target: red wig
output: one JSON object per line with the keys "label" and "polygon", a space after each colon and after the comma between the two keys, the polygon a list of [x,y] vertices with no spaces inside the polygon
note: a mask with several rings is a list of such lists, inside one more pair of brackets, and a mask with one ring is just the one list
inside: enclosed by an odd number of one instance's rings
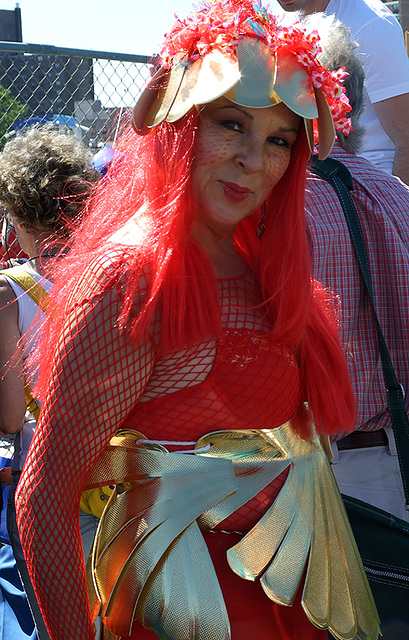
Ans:
{"label": "red wig", "polygon": [[[207,254],[190,234],[195,207],[191,176],[198,117],[194,109],[175,124],[164,122],[140,138],[129,127],[121,137],[116,158],[96,196],[92,210],[77,235],[71,251],[60,263],[54,277],[58,301],[45,327],[37,394],[42,397],[48,385],[54,353],[68,309],[85,298],[98,295],[121,278],[126,278],[122,312],[118,320],[119,330],[128,331],[130,340],[138,340],[147,335],[154,311],[160,309],[162,320],[161,334],[157,347],[162,354],[193,345],[209,336],[219,337],[221,329],[216,277]],[[289,167],[266,201],[266,230],[260,242],[256,235],[259,217],[259,210],[238,225],[235,236],[236,248],[255,273],[262,289],[266,314],[272,319],[274,338],[296,349],[298,354],[306,398],[314,415],[318,430],[333,433],[353,428],[355,406],[345,358],[338,341],[337,331],[319,286],[312,281],[304,215],[304,195],[309,151],[303,126],[293,147]],[[149,288],[141,312],[133,316],[132,305],[143,273],[149,273]],[[95,275],[92,286],[81,287],[84,273],[90,273],[94,265],[109,263],[109,268]],[[117,240],[127,224],[132,230],[127,239]],[[306,434],[307,426],[299,424],[299,432]]]}

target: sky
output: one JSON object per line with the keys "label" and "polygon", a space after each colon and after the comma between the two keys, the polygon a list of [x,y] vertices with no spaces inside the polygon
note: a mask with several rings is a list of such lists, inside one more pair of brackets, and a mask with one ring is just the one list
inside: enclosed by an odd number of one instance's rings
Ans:
{"label": "sky", "polygon": [[[151,55],[160,51],[163,40],[163,36],[173,23],[175,12],[182,18],[188,14],[193,5],[193,0],[59,0],[19,0],[22,17],[23,42],[29,43],[112,52]],[[0,0],[0,9],[15,9],[16,0]]]}
{"label": "sky", "polygon": [[[179,17],[185,17],[193,6],[201,5],[197,0],[59,0],[19,0],[22,17],[23,42],[30,43],[120,53],[130,53],[150,56],[160,51],[164,35],[173,24],[175,12]],[[0,9],[15,9],[16,0],[0,0]]]}

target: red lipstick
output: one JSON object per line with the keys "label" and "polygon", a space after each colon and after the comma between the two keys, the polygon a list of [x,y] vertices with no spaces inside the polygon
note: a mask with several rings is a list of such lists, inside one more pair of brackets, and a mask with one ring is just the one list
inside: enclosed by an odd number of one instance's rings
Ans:
{"label": "red lipstick", "polygon": [[248,197],[251,192],[251,190],[245,187],[243,187],[235,183],[222,181],[219,183],[221,183],[224,193],[225,197],[229,200],[233,202],[242,202]]}

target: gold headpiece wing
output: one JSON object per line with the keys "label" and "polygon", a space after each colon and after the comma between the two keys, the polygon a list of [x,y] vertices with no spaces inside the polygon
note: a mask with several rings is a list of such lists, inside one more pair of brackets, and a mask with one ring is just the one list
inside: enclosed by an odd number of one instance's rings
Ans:
{"label": "gold headpiece wing", "polygon": [[305,68],[291,51],[280,48],[273,55],[267,44],[257,38],[243,37],[236,47],[236,55],[226,54],[216,48],[204,56],[193,61],[179,59],[169,72],[161,68],[155,75],[142,93],[133,113],[132,126],[138,134],[143,134],[164,121],[175,122],[185,115],[195,105],[205,104],[223,96],[235,103],[245,107],[256,108],[266,108],[282,102],[304,119],[307,135],[311,150],[314,144],[313,120],[317,118],[320,145],[319,152],[320,159],[324,159],[330,152],[335,139],[335,129],[330,109],[323,93],[313,87],[310,77]]}

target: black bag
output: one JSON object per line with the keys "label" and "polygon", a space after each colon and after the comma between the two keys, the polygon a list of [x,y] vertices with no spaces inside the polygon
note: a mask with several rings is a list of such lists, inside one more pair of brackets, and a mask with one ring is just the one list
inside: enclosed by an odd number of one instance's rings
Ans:
{"label": "black bag", "polygon": [[[342,495],[350,522],[380,616],[383,640],[409,640],[409,523],[389,513],[367,503],[349,496]],[[329,182],[337,193],[343,209],[356,255],[372,306],[377,329],[378,344],[381,357],[392,427],[394,433],[404,487],[406,503],[409,506],[409,423],[403,400],[403,390],[396,377],[374,305],[371,278],[364,237],[358,214],[350,193],[353,188],[352,176],[346,166],[331,157],[319,162],[315,156],[311,169],[315,173]]]}
{"label": "black bag", "polygon": [[343,495],[343,499],[350,522],[377,607],[381,622],[381,631],[383,635],[383,640],[409,640],[409,523],[363,501]]}

